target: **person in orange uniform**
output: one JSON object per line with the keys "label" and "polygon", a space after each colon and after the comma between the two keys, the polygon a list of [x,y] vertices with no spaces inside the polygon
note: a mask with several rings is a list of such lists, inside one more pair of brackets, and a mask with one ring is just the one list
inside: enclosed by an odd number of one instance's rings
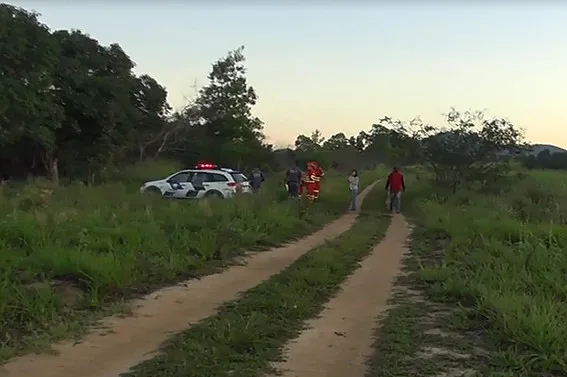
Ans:
{"label": "person in orange uniform", "polygon": [[321,181],[325,174],[323,169],[318,162],[314,162],[315,173],[312,178],[315,182],[314,189],[314,200],[316,200],[319,198],[321,185]]}
{"label": "person in orange uniform", "polygon": [[312,162],[309,162],[306,164],[307,168],[305,174],[303,175],[302,184],[302,193],[305,193],[306,197],[310,200],[313,200],[312,194],[314,181],[311,178],[313,170]]}
{"label": "person in orange uniform", "polygon": [[307,164],[307,175],[305,180],[307,191],[307,198],[312,201],[316,201],[319,197],[321,184],[321,179],[324,175],[324,171],[320,165],[316,161],[312,161]]}

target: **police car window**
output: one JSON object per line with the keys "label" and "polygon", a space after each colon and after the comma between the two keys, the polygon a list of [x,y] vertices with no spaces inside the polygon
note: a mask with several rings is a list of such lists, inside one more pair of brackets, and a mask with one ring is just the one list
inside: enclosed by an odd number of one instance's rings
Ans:
{"label": "police car window", "polygon": [[225,178],[227,177],[221,174],[211,174],[212,176],[212,182],[224,182],[228,181],[228,178]]}
{"label": "police car window", "polygon": [[192,182],[211,182],[212,180],[212,174],[204,172],[197,172],[193,177]]}
{"label": "police car window", "polygon": [[185,182],[189,182],[190,180],[191,173],[189,172],[182,172],[180,173],[179,173],[170,178],[170,182],[171,181],[179,183]]}
{"label": "police car window", "polygon": [[233,178],[236,182],[240,183],[248,181],[247,177],[241,173],[236,172],[231,174]]}

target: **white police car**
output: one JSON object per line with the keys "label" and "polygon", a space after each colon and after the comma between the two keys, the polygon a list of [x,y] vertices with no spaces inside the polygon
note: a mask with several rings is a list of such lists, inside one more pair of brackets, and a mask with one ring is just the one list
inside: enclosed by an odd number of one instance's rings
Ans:
{"label": "white police car", "polygon": [[238,193],[251,193],[252,191],[247,177],[239,171],[223,168],[219,169],[216,165],[208,163],[200,163],[193,169],[182,170],[175,173],[164,179],[145,182],[139,190],[143,193],[150,193],[159,194],[165,197],[172,198],[187,199],[211,197],[225,198],[229,198]]}

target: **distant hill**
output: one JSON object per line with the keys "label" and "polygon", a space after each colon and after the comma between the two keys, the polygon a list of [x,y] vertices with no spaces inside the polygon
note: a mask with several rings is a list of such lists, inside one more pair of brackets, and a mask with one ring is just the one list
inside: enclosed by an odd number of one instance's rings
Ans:
{"label": "distant hill", "polygon": [[541,152],[546,149],[549,150],[550,154],[559,153],[563,153],[567,152],[567,150],[560,147],[548,144],[533,144],[532,146],[531,144],[532,150],[528,154],[534,155],[536,156]]}

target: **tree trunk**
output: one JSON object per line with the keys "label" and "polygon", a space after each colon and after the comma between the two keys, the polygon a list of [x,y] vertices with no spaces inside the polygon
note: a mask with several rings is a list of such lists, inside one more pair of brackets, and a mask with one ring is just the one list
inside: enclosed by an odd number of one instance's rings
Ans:
{"label": "tree trunk", "polygon": [[57,157],[53,157],[48,160],[48,166],[47,168],[49,177],[54,184],[59,185],[59,174],[58,163],[58,159]]}
{"label": "tree trunk", "polygon": [[89,173],[87,180],[87,184],[90,186],[93,186],[95,184],[96,180],[96,173],[92,170],[90,170]]}
{"label": "tree trunk", "polygon": [[143,162],[145,155],[145,146],[141,145],[139,147],[139,158],[138,162]]}
{"label": "tree trunk", "polygon": [[54,184],[59,185],[59,169],[58,165],[59,161],[58,157],[52,152],[44,152],[42,157],[42,161],[46,172],[49,178]]}
{"label": "tree trunk", "polygon": [[155,159],[159,158],[160,154],[163,152],[164,152],[168,145],[169,138],[173,131],[174,130],[170,131],[169,131],[164,134],[160,144],[156,152],[155,153]]}

